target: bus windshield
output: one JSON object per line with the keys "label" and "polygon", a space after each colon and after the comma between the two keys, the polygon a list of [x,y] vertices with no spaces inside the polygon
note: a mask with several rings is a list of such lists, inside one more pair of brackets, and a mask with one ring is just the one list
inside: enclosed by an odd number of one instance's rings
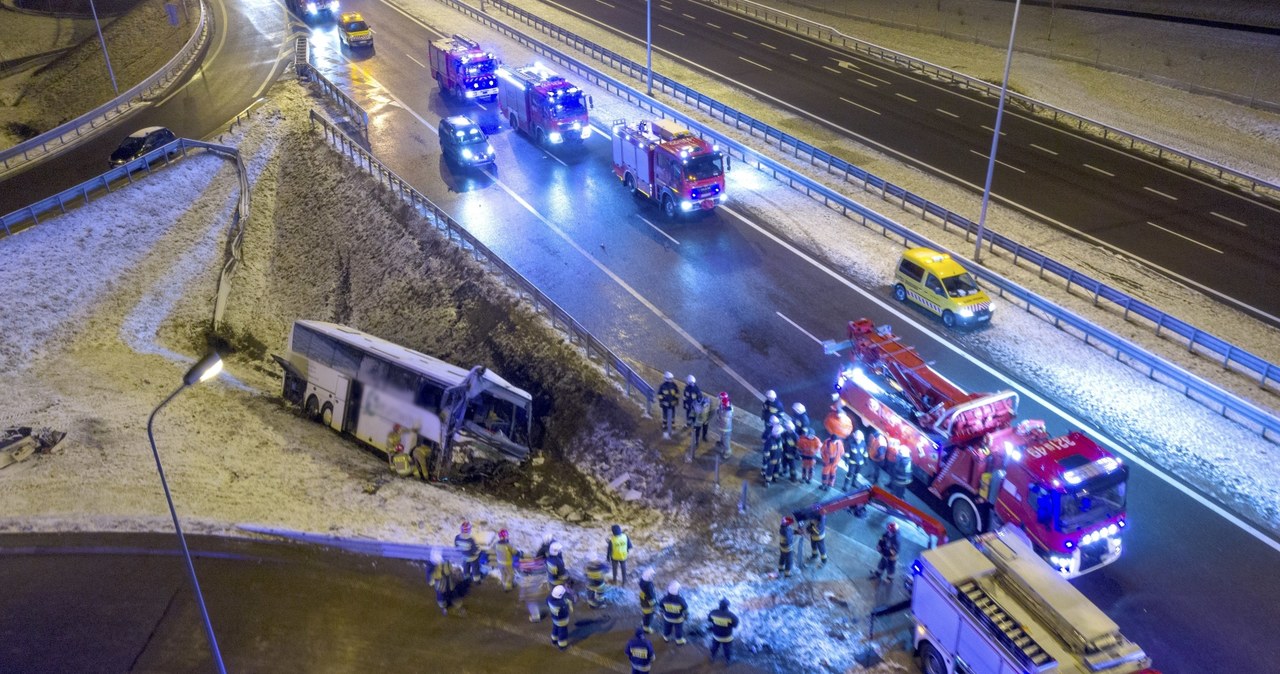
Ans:
{"label": "bus windshield", "polygon": [[468,402],[466,420],[492,434],[500,434],[509,440],[518,444],[527,445],[528,439],[529,416],[526,408],[511,401],[494,396],[486,392]]}

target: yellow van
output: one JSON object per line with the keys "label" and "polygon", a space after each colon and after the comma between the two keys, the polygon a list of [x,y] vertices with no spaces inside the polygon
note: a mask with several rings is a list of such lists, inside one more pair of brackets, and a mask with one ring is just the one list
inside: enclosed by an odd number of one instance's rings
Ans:
{"label": "yellow van", "polygon": [[917,247],[904,251],[895,275],[894,295],[896,299],[903,302],[910,300],[940,317],[944,325],[951,327],[958,325],[974,325],[989,322],[994,306],[990,298],[978,285],[975,278],[948,255],[927,248]]}
{"label": "yellow van", "polygon": [[350,48],[361,47],[373,47],[373,35],[372,31],[359,12],[348,12],[341,15],[338,22],[338,31],[340,42]]}

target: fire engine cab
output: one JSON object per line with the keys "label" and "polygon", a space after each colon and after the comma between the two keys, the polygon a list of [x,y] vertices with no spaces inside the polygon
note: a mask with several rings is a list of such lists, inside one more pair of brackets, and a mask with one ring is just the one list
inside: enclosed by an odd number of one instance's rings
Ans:
{"label": "fire engine cab", "polygon": [[613,124],[613,167],[615,175],[634,193],[643,195],[657,202],[667,218],[697,210],[709,211],[726,200],[723,156],[712,144],[696,136],[688,129],[670,120],[643,121],[633,126],[627,125],[624,119]]}
{"label": "fire engine cab", "polygon": [[498,94],[496,75],[499,63],[493,53],[484,51],[476,42],[458,34],[449,38],[432,41],[429,45],[429,60],[432,77],[439,85],[441,94],[462,101],[492,101]]}
{"label": "fire engine cab", "polygon": [[588,114],[588,98],[582,90],[539,63],[513,69],[499,68],[498,100],[501,116],[508,121],[513,129],[526,133],[540,145],[555,145],[580,142],[588,138],[591,132]]}

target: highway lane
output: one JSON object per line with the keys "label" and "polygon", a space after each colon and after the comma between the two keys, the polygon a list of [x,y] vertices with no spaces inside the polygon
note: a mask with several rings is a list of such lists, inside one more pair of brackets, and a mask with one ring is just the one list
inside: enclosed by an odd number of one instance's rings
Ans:
{"label": "highway lane", "polygon": [[162,98],[97,133],[71,150],[0,182],[0,213],[7,213],[92,178],[110,168],[108,158],[123,138],[135,130],[150,126],[167,126],[179,136],[200,139],[214,133],[257,98],[292,59],[292,51],[285,43],[286,26],[283,6],[274,0],[212,0],[210,4],[214,28],[202,63],[191,71]]}
{"label": "highway lane", "polygon": [[[584,151],[550,154],[534,147],[526,138],[501,127],[491,136],[499,157],[497,171],[477,178],[460,177],[440,162],[432,128],[439,116],[465,110],[441,100],[421,63],[422,46],[438,35],[383,4],[371,2],[360,8],[378,32],[376,54],[353,61],[336,51],[318,61],[373,109],[374,150],[406,179],[466,223],[471,230],[611,346],[655,376],[660,369],[694,372],[711,390],[730,389],[747,415],[755,411],[755,391],[777,387],[784,399],[822,405],[837,364],[777,312],[818,337],[842,336],[845,320],[864,315],[889,323],[954,381],[973,391],[1007,387],[995,374],[934,337],[940,329],[913,312],[900,313],[883,288],[864,291],[793,253],[731,198],[730,208],[697,220],[666,223],[651,206],[628,196],[611,174],[605,138],[592,138]],[[1122,561],[1081,581],[1080,586],[1171,671],[1244,672],[1250,664],[1280,659],[1276,646],[1265,636],[1266,608],[1280,597],[1280,584],[1258,571],[1280,563],[1276,549],[1257,540],[1139,466],[1133,465],[1128,551]],[[1045,417],[1058,434],[1078,424],[1024,396],[1024,417]],[[750,182],[735,171],[730,188]],[[492,126],[492,110],[476,112]]]}
{"label": "highway lane", "polygon": [[[1255,279],[1273,279],[1280,229],[1280,208],[1086,137],[1075,135],[1009,108],[1004,120],[993,189],[994,198],[1089,241],[1117,250],[1266,320],[1280,325],[1280,298]],[[908,163],[981,192],[995,115],[993,102],[878,63],[691,0],[658,0],[653,6],[653,48],[853,138],[858,138]],[[606,3],[595,0],[547,0],[548,5],[565,9],[642,44],[644,40],[644,3]],[[968,217],[977,219],[976,201]]]}

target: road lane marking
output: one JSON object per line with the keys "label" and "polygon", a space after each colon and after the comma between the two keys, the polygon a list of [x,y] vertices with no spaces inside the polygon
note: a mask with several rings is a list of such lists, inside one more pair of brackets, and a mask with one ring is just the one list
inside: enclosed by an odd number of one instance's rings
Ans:
{"label": "road lane marking", "polygon": [[405,55],[411,60],[422,68],[426,69],[427,67],[426,65],[419,61],[410,54],[406,53]]}
{"label": "road lane marking", "polygon": [[[865,72],[862,72],[863,76],[884,84],[889,85],[893,83]],[[858,69],[854,64],[848,62],[848,67],[852,67]],[[844,65],[842,62],[842,66]]]}
{"label": "road lane marking", "polygon": [[862,78],[863,77],[859,77],[855,79],[859,82],[877,89],[879,85],[875,83]]}
{"label": "road lane marking", "polygon": [[1214,216],[1232,223],[1239,226],[1244,227],[1248,227],[1249,225],[1243,222],[1234,219],[1216,212],[1209,213]]}
{"label": "road lane marking", "polygon": [[697,17],[694,16],[686,13],[682,13],[682,16],[691,20],[697,20]]}
{"label": "road lane marking", "polygon": [[1059,155],[1059,153],[1050,149],[1040,146],[1036,144],[1032,143],[1030,146],[1044,152],[1055,156]]}
{"label": "road lane marking", "polygon": [[[995,129],[991,127],[985,125],[981,125],[981,128],[985,130],[990,132],[995,133]],[[999,135],[1003,137],[1008,135],[1006,132],[1001,131]]]}
{"label": "road lane marking", "polygon": [[1223,254],[1223,251],[1214,247],[1210,246],[1195,239],[1154,223],[1149,221],[1146,224],[1183,239],[1219,254]]}
{"label": "road lane marking", "polygon": [[636,216],[656,231],[661,234],[677,246],[681,243],[663,230],[646,218],[642,216]]}
{"label": "road lane marking", "polygon": [[838,74],[838,75],[843,73],[839,70],[826,65],[824,65],[821,67],[833,73]]}
{"label": "road lane marking", "polygon": [[1150,187],[1144,186],[1143,189],[1149,191],[1158,195],[1174,201],[1178,200],[1177,197],[1160,191]]}
{"label": "road lane marking", "polygon": [[606,0],[594,0],[597,2],[608,7],[616,9],[616,5],[613,4],[605,1]]}
{"label": "road lane marking", "polygon": [[[226,44],[228,31],[214,31],[219,34],[217,44],[209,53],[208,58],[201,61],[200,65],[191,76],[184,83],[151,107],[161,107],[197,80],[203,79],[205,66],[214,62],[221,53]],[[272,69],[268,74],[268,78],[254,95],[255,100],[275,79],[274,65]],[[216,3],[212,5],[222,11],[222,25],[229,25],[229,13],[224,3]],[[286,17],[290,16],[288,9],[281,7],[285,11]],[[292,36],[287,34],[285,40],[289,40]]]}
{"label": "road lane marking", "polygon": [[935,108],[935,110],[939,112],[954,118],[958,119],[959,115],[946,110],[941,108]]}
{"label": "road lane marking", "polygon": [[659,23],[659,27],[681,36],[685,36],[685,33],[679,31],[666,26]]}
{"label": "road lane marking", "polygon": [[740,33],[736,32],[732,32],[732,35],[736,36],[743,39],[750,39],[749,37]]}
{"label": "road lane marking", "polygon": [[768,71],[772,71],[772,68],[763,65],[750,60],[743,57],[739,56],[739,59],[748,63],[764,69]]}
{"label": "road lane marking", "polygon": [[802,56],[792,53],[789,55],[801,61],[808,62],[806,61],[810,60]]}
{"label": "road lane marking", "polygon": [[776,315],[794,327],[803,334],[808,337],[816,343],[821,345],[822,341],[806,330],[794,321],[780,312],[775,312]]}
{"label": "road lane marking", "polygon": [[762,46],[767,48],[771,50],[777,50],[777,47],[775,47],[767,43],[762,42],[758,43]]}
{"label": "road lane marking", "polygon": [[833,57],[829,57],[841,68],[846,69],[861,70],[861,68],[855,64],[838,58]]}
{"label": "road lane marking", "polygon": [[881,115],[882,114],[878,111],[856,102],[840,96],[840,100],[877,115]]}
{"label": "road lane marking", "polygon": [[1084,163],[1083,166],[1093,171],[1100,173],[1109,177],[1115,177],[1115,174],[1106,170],[1093,166],[1087,163]]}
{"label": "road lane marking", "polygon": [[914,103],[916,103],[919,101],[916,99],[901,93],[895,93],[895,95],[902,98]]}
{"label": "road lane marking", "polygon": [[[1017,167],[997,159],[996,163],[1025,174],[1026,171]],[[984,154],[971,149],[969,151],[974,154],[989,160],[989,155]]]}
{"label": "road lane marking", "polygon": [[874,304],[900,321],[911,326],[957,356],[1020,392],[1024,396],[1056,414],[1071,426],[1086,432],[1097,441],[1142,468],[1213,512],[1275,551],[1280,553],[1280,542],[1264,534],[1257,528],[1199,494],[1107,436],[1096,428],[1064,410],[1057,405],[979,359],[960,346],[938,336],[923,325],[916,318],[903,312],[899,306],[859,286],[781,238],[750,220],[730,207],[721,205],[718,210],[734,217],[840,284]]}
{"label": "road lane marking", "polygon": [[719,25],[711,22],[706,22],[706,25],[713,28],[718,29],[722,29],[722,26]]}

